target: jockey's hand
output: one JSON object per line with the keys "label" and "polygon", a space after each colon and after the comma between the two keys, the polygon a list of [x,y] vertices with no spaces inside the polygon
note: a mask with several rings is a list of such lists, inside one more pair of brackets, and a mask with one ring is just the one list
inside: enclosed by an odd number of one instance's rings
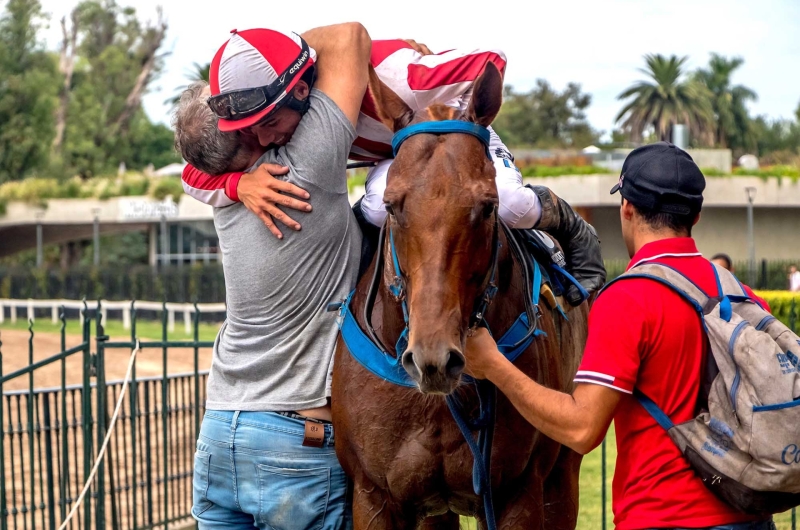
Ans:
{"label": "jockey's hand", "polygon": [[312,208],[310,204],[294,197],[307,200],[310,196],[306,191],[288,182],[276,179],[275,175],[285,175],[289,171],[288,167],[271,164],[262,164],[251,172],[243,174],[237,186],[237,193],[241,202],[252,212],[260,218],[275,237],[282,240],[283,234],[276,225],[275,220],[294,230],[301,230],[301,225],[280,209],[278,205],[308,213]]}
{"label": "jockey's hand", "polygon": [[483,327],[478,327],[473,334],[467,338],[465,351],[466,365],[465,370],[468,374],[477,379],[491,379],[491,371],[500,364],[508,361],[498,349],[495,341],[487,329]]}
{"label": "jockey's hand", "polygon": [[414,50],[423,55],[432,55],[433,53],[425,44],[419,43],[412,39],[401,39],[413,48]]}
{"label": "jockey's hand", "polygon": [[[542,209],[541,218],[534,228],[546,231],[558,241],[564,251],[568,270],[572,275],[590,295],[602,288],[606,279],[606,272],[601,254],[600,241],[594,228],[572,209],[570,205],[545,186],[529,186],[539,198]],[[579,305],[584,298],[576,286],[571,284],[566,289],[564,296],[573,307]]]}

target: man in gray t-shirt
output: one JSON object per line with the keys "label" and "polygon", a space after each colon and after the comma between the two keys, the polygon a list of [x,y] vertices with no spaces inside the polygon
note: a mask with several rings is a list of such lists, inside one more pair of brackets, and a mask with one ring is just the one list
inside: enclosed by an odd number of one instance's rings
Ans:
{"label": "man in gray t-shirt", "polygon": [[273,237],[263,222],[241,203],[214,210],[214,220],[219,237],[226,283],[227,317],[215,342],[213,362],[208,382],[207,408],[216,410],[295,411],[326,407],[326,382],[337,335],[336,312],[325,312],[327,303],[345,298],[354,286],[360,258],[361,233],[349,203],[345,172],[347,158],[355,133],[353,126],[329,97],[315,88],[309,94],[310,106],[287,145],[267,151],[258,161],[289,167],[286,180],[310,192],[312,211],[305,216],[301,232],[289,231],[283,239]]}
{"label": "man in gray t-shirt", "polygon": [[[334,454],[328,379],[337,333],[336,314],[326,312],[327,303],[345,298],[356,282],[362,235],[348,201],[346,165],[366,84],[371,41],[361,24],[344,24],[314,29],[299,36],[263,29],[236,31],[211,62],[209,106],[218,117],[220,131],[238,131],[269,150],[257,161],[289,168],[281,180],[309,191],[311,210],[302,215],[303,228],[276,239],[262,221],[241,203],[213,210],[219,238],[227,292],[227,318],[215,341],[204,416],[195,453],[192,512],[201,530],[221,528],[345,528],[349,526],[348,481]],[[176,128],[176,137],[187,138]]]}

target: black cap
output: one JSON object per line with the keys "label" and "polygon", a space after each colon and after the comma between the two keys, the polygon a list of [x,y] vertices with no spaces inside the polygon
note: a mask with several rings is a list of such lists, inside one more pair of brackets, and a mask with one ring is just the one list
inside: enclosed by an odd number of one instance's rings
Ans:
{"label": "black cap", "polygon": [[625,159],[618,184],[611,189],[611,195],[619,191],[622,197],[639,207],[660,212],[686,215],[699,213],[702,207],[705,184],[705,177],[687,152],[668,142],[659,142],[634,149]]}

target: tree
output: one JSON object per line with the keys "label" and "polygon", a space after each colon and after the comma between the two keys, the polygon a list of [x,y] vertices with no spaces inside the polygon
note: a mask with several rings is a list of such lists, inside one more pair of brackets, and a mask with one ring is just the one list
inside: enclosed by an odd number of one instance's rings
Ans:
{"label": "tree", "polygon": [[9,0],[0,19],[0,182],[20,179],[47,166],[49,148],[54,132],[54,113],[58,83],[55,61],[43,48],[36,37],[44,18],[39,0]]}
{"label": "tree", "polygon": [[765,161],[769,163],[795,164],[800,163],[800,120],[796,121],[784,119],[770,120],[765,116],[758,116],[753,122],[754,134],[757,144],[758,157],[767,157]]}
{"label": "tree", "polygon": [[677,124],[686,124],[692,136],[702,143],[710,143],[714,129],[713,110],[710,104],[708,90],[696,80],[684,78],[683,66],[688,58],[673,55],[667,58],[659,54],[649,54],[644,57],[648,68],[639,70],[649,77],[651,81],[639,81],[618,95],[618,100],[629,100],[615,119],[634,142],[640,142],[646,130],[652,128],[660,140],[671,140],[673,127]]}
{"label": "tree", "polygon": [[[209,82],[210,70],[210,62],[203,65],[198,63],[193,63],[191,70],[187,71],[185,76],[189,83],[190,84],[199,81]],[[182,92],[189,86],[188,85],[176,88],[176,94],[164,102],[169,105],[174,109],[177,105],[180,99]]]}
{"label": "tree", "polygon": [[545,80],[539,79],[533,89],[525,93],[515,92],[512,87],[506,86],[504,92],[504,103],[493,127],[505,142],[510,145],[534,145],[542,147],[583,147],[596,141],[598,134],[590,126],[586,119],[585,110],[591,104],[591,95],[583,93],[579,84],[571,83],[561,92],[555,89]]}
{"label": "tree", "polygon": [[[62,110],[66,116],[62,141],[59,145],[61,162],[64,166],[86,177],[110,171],[123,162],[130,167],[139,167],[140,159],[132,155],[133,140],[131,128],[135,125],[141,127],[141,120],[147,118],[141,112],[141,99],[149,84],[161,70],[164,56],[158,52],[168,28],[159,9],[157,21],[153,24],[141,24],[133,8],[122,8],[113,0],[84,0],[74,9],[71,18],[73,24],[72,31],[78,35],[73,48],[71,36],[63,40],[69,45],[62,44],[62,50],[69,47],[68,56],[78,56],[69,82],[68,97],[62,99]],[[180,160],[175,154],[172,160]]]}
{"label": "tree", "polygon": [[744,60],[740,57],[727,58],[713,52],[707,69],[699,69],[696,73],[696,79],[704,84],[711,93],[711,103],[716,120],[715,144],[721,148],[729,147],[740,154],[755,149],[756,145],[755,129],[746,106],[747,101],[757,101],[757,95],[753,90],[741,85],[731,86],[731,79],[733,72],[743,64]]}

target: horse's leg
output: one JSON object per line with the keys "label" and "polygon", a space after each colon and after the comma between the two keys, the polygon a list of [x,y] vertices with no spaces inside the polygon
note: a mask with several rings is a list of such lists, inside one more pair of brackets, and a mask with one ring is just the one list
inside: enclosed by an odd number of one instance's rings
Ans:
{"label": "horse's leg", "polygon": [[544,486],[544,501],[546,528],[556,530],[572,530],[576,528],[578,513],[579,485],[579,475],[582,456],[567,447],[563,446],[554,467],[546,479]]}
{"label": "horse's leg", "polygon": [[459,530],[460,520],[458,515],[452,512],[449,512],[445,514],[426,518],[417,528],[417,530]]}
{"label": "horse's leg", "polygon": [[414,530],[416,526],[416,520],[411,514],[405,513],[396,506],[381,489],[362,477],[357,477],[354,481],[353,510],[353,530]]}
{"label": "horse's leg", "polygon": [[[532,529],[551,530],[544,522],[543,481],[539,475],[529,470],[526,477],[522,477],[521,481],[514,486],[517,490],[512,492],[504,503],[498,503],[496,496],[495,504],[497,528],[506,530],[517,529]],[[486,528],[485,521],[481,520],[480,528]]]}

